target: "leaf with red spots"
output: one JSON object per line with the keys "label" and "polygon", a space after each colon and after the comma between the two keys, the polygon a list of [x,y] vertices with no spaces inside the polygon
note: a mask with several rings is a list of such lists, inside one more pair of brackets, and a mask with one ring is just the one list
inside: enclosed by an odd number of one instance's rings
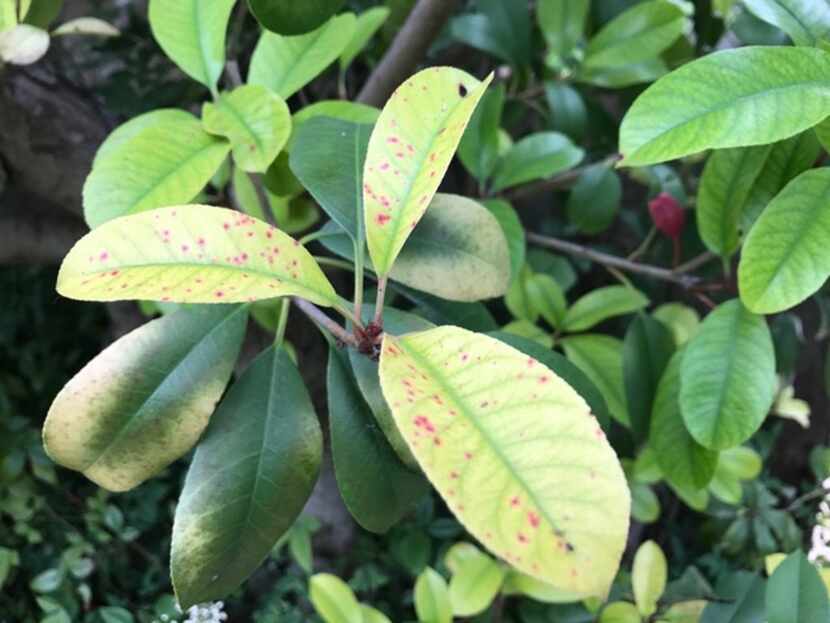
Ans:
{"label": "leaf with red spots", "polygon": [[465,527],[493,552],[523,572],[564,591],[582,597],[607,595],[625,545],[629,521],[630,497],[623,472],[613,450],[584,400],[568,385],[540,362],[494,339],[454,327],[443,327],[397,337],[385,335],[380,364],[381,387],[399,428],[424,472]]}
{"label": "leaf with red spots", "polygon": [[448,67],[437,67],[421,71],[398,88],[384,107],[370,139],[364,172],[363,196],[368,248],[378,275],[387,275],[409,235],[426,211],[442,180],[473,112],[493,77],[481,82],[461,70]]}
{"label": "leaf with red spots", "polygon": [[113,220],[90,232],[76,244],[65,258],[58,276],[57,291],[68,298],[93,301],[140,300],[186,303],[215,303],[246,302],[283,296],[298,296],[324,306],[338,305],[339,298],[317,263],[306,249],[288,235],[264,222],[233,210],[197,205],[164,208]]}
{"label": "leaf with red spots", "polygon": [[231,375],[245,333],[247,312],[239,306],[210,306],[184,309],[145,324],[112,344],[90,362],[61,390],[50,408],[43,430],[44,446],[50,457],[63,466],[83,472],[90,480],[111,491],[125,491],[150,478],[189,450],[198,440]]}
{"label": "leaf with red spots", "polygon": [[234,161],[244,171],[264,173],[286,143],[291,133],[291,114],[284,100],[264,87],[255,85],[244,85],[228,93],[222,93],[215,103],[204,103],[202,125],[207,132],[228,138],[232,145]]}

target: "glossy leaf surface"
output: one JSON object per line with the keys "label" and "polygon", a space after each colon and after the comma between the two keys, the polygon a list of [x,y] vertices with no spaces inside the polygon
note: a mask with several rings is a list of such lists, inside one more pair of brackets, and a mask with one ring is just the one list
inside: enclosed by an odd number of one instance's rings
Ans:
{"label": "glossy leaf surface", "polygon": [[317,28],[335,14],[344,4],[346,0],[305,0],[301,2],[277,0],[248,0],[248,5],[251,11],[263,27],[270,31],[284,35],[301,35]]}
{"label": "glossy leaf surface", "polygon": [[497,192],[517,185],[548,177],[577,165],[584,158],[584,151],[575,145],[564,135],[554,132],[544,132],[531,135],[522,139],[507,151],[497,165],[493,175],[493,191]]}

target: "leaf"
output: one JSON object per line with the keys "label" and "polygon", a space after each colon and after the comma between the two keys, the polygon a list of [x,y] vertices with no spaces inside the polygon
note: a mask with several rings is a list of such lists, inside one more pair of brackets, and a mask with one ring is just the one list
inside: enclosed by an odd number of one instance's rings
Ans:
{"label": "leaf", "polygon": [[748,308],[757,313],[775,313],[791,308],[819,290],[830,275],[830,257],[827,253],[827,229],[830,225],[830,194],[830,169],[820,168],[803,173],[788,184],[776,197],[762,214],[750,232],[743,249],[738,274],[741,299]]}
{"label": "leaf", "polygon": [[598,623],[641,623],[641,618],[637,609],[633,604],[626,602],[618,601],[609,604],[603,609]]}
{"label": "leaf", "polygon": [[620,150],[624,155],[623,166],[641,166],[674,159],[705,150],[766,144],[787,138],[815,125],[830,114],[830,54],[818,49],[778,47],[747,47],[717,52],[684,65],[651,86],[636,100],[624,118],[620,131]]}
{"label": "leaf", "polygon": [[632,585],[636,604],[640,614],[646,617],[650,617],[656,612],[658,602],[664,591],[666,586],[668,570],[666,558],[660,546],[650,539],[640,545],[635,555],[632,570]]}
{"label": "leaf", "polygon": [[278,540],[294,523],[310,495],[318,476],[322,455],[322,435],[310,397],[297,368],[284,348],[270,348],[258,356],[232,387],[219,406],[193,458],[176,511],[172,536],[171,573],[176,595],[183,608],[226,597],[254,572],[271,551]]}
{"label": "leaf", "polygon": [[[518,569],[563,590],[585,595],[606,595],[617,569],[627,533],[630,500],[621,468],[598,423],[577,393],[540,363],[493,339],[452,326],[396,337],[385,334],[380,364],[381,387],[398,425],[424,472],[468,531]],[[497,416],[510,412],[509,419]]]}
{"label": "leaf", "polygon": [[322,116],[309,119],[295,133],[290,158],[290,168],[327,214],[354,240],[359,239],[358,217],[362,214],[362,190],[363,168],[372,126]]}
{"label": "leaf", "polygon": [[[266,184],[265,191],[269,206],[269,210],[281,230],[288,234],[294,234],[305,231],[320,219],[320,212],[315,203],[301,196],[279,196],[273,193]],[[237,167],[233,171],[232,183],[232,190],[234,198],[243,212],[260,220],[269,220],[264,210],[253,182],[248,174]]]}
{"label": "leaf", "polygon": [[[588,123],[588,113],[586,104],[579,91],[566,83],[558,82],[547,82],[544,87],[546,100],[551,113],[550,128],[567,135],[574,141],[581,141],[584,137]],[[566,3],[562,3],[558,0],[553,0],[557,5],[570,6]]]}
{"label": "leaf", "polygon": [[47,29],[52,22],[57,18],[63,6],[63,0],[35,0],[30,7],[25,18],[24,22],[43,29]]}
{"label": "leaf", "polygon": [[668,73],[669,69],[663,60],[655,58],[637,64],[607,67],[582,67],[580,72],[574,77],[580,81],[596,86],[613,89],[618,89],[634,85],[653,82]]}
{"label": "leaf", "polygon": [[649,443],[662,473],[667,482],[677,489],[684,492],[695,492],[704,488],[711,481],[718,463],[718,453],[701,446],[688,432],[680,410],[680,370],[684,352],[679,350],[672,357],[660,380],[654,400],[650,424]]}
{"label": "leaf", "polygon": [[554,343],[553,336],[540,327],[526,320],[516,320],[502,327],[502,331],[508,335],[512,335],[530,340],[548,350],[552,348]]}
{"label": "leaf", "polygon": [[760,623],[766,620],[765,611],[765,596],[766,584],[762,577],[744,570],[723,575],[716,588],[716,593],[724,601],[709,603],[705,609],[699,623]]}
{"label": "leaf", "polygon": [[263,33],[254,51],[251,61],[247,83],[265,86],[275,93],[286,99],[297,92],[321,73],[337,59],[349,43],[355,31],[356,18],[353,13],[346,13],[331,19],[311,32],[295,36],[285,36],[271,32]]}
{"label": "leaf", "polygon": [[505,570],[492,558],[481,552],[477,552],[458,561],[457,567],[453,572],[449,585],[449,597],[452,607],[452,613],[459,617],[470,617],[482,613],[489,607],[500,591],[505,577]]}
{"label": "leaf", "polygon": [[131,137],[123,133],[109,153],[96,159],[94,168],[86,180],[83,191],[84,216],[92,229],[114,218],[166,206],[191,202],[207,184],[222,164],[230,149],[230,144],[206,133],[197,119],[191,115],[186,118],[170,114],[161,119],[146,120],[146,127],[130,129]]}
{"label": "leaf", "polygon": [[755,183],[763,169],[772,148],[770,144],[754,147],[726,149],[713,152],[707,162],[701,179],[696,212],[698,233],[709,250],[727,259],[738,249],[740,236],[740,218]]}
{"label": "leaf", "polygon": [[346,0],[305,0],[301,2],[289,2],[278,0],[248,0],[249,8],[256,18],[265,29],[283,35],[300,35],[316,29],[327,21],[343,6]]}
{"label": "leaf", "polygon": [[573,336],[561,340],[561,345],[568,359],[578,367],[599,389],[606,401],[611,417],[628,428],[629,420],[624,389],[622,357],[623,343],[619,340],[610,336],[585,334],[587,335]]}
{"label": "leaf", "polygon": [[3,0],[0,4],[0,33],[17,25],[19,20],[19,17],[16,4],[16,0]]}
{"label": "leaf", "polygon": [[49,49],[50,43],[50,37],[46,31],[27,24],[20,24],[0,32],[0,61],[14,65],[30,65],[41,59]]}
{"label": "leaf", "polygon": [[636,482],[631,482],[630,484],[632,503],[631,514],[634,519],[641,523],[648,524],[656,522],[660,518],[661,509],[659,500],[651,487],[642,483]]}
{"label": "leaf", "polygon": [[426,482],[421,475],[406,468],[402,463],[377,425],[369,408],[362,397],[345,356],[330,348],[327,378],[329,418],[333,459],[338,486],[347,508],[360,525],[371,532],[384,533],[400,521],[429,490]]}
{"label": "leaf", "polygon": [[147,128],[168,123],[190,124],[194,119],[193,115],[181,109],[168,108],[154,110],[137,116],[118,126],[115,130],[111,132],[97,150],[93,164],[93,168],[109,159],[123,147],[129,145],[131,140]]}
{"label": "leaf", "polygon": [[664,324],[671,330],[674,337],[675,344],[678,348],[683,345],[696,334],[700,323],[700,319],[699,315],[695,309],[681,303],[664,303],[654,310],[652,316]]}
{"label": "leaf", "polygon": [[494,55],[506,61],[515,67],[525,67],[530,65],[532,56],[531,44],[532,40],[531,26],[528,8],[519,3],[506,3],[501,0],[475,0],[475,4],[480,13],[458,17],[451,22],[450,31],[453,37],[473,47]]}
{"label": "leaf", "polygon": [[694,10],[683,3],[667,0],[652,0],[636,4],[619,15],[604,26],[591,38],[585,51],[584,67],[589,70],[636,65],[654,59],[667,49],[682,35],[692,28],[688,16]]}
{"label": "leaf", "polygon": [[564,135],[554,132],[542,132],[527,136],[514,145],[502,158],[496,167],[493,178],[493,192],[498,192],[514,186],[548,177],[571,168],[581,162],[584,156],[584,151],[575,145]]}
{"label": "leaf", "polygon": [[587,330],[610,318],[635,312],[644,308],[649,304],[649,299],[641,292],[631,287],[625,286],[609,286],[593,290],[576,301],[568,310],[564,319],[563,330],[570,332],[578,332]]}
{"label": "leaf", "polygon": [[154,37],[166,54],[189,76],[215,92],[218,79],[224,70],[226,31],[235,0],[214,0],[208,3],[198,0],[150,0],[148,12],[151,29]]}
{"label": "leaf", "polygon": [[415,584],[414,595],[415,608],[419,621],[423,623],[451,623],[453,615],[447,584],[443,577],[428,566],[419,576]]}
{"label": "leaf", "polygon": [[641,443],[648,438],[651,416],[658,385],[675,349],[673,337],[669,330],[657,320],[641,314],[634,318],[626,331],[623,348],[623,367],[624,383],[631,429],[636,442]]}
{"label": "leaf", "polygon": [[550,326],[556,329],[562,326],[566,314],[567,304],[564,294],[556,281],[548,274],[533,274],[525,282],[525,288],[528,301],[534,314],[538,313]]}
{"label": "leaf", "polygon": [[406,240],[427,209],[444,176],[470,117],[492,78],[480,82],[463,71],[447,67],[425,69],[411,77],[396,90],[384,108],[371,136],[364,172],[364,207],[368,249],[379,277],[388,275]]}
{"label": "leaf", "polygon": [[119,339],[90,362],[61,390],[50,408],[43,430],[44,445],[49,456],[61,465],[84,473],[91,480],[110,491],[127,491],[151,477],[190,450],[201,434],[231,375],[246,327],[247,313],[242,307],[212,306],[184,309],[150,322]]}
{"label": "leaf", "polygon": [[310,253],[287,235],[267,224],[232,210],[196,205],[165,208],[113,220],[92,231],[77,242],[64,260],[58,277],[57,290],[61,295],[80,300],[108,301],[132,299],[187,303],[219,303],[242,302],[292,295],[300,296],[320,305],[337,305],[339,297]]}
{"label": "leaf", "polygon": [[689,342],[682,360],[680,401],[681,411],[688,430],[698,443],[710,449],[720,450],[741,444],[759,428],[772,405],[777,385],[775,370],[774,348],[769,330],[763,317],[752,314],[736,299],[722,304],[705,319],[698,334]]}
{"label": "leaf", "polygon": [[316,574],[310,579],[309,588],[310,599],[316,610],[326,623],[363,623],[363,614],[352,590],[341,580],[332,574]]}
{"label": "leaf", "polygon": [[497,163],[499,156],[499,134],[501,121],[505,100],[505,90],[503,85],[498,85],[484,94],[479,105],[474,112],[459,144],[458,155],[463,165],[482,185],[491,175]]}
{"label": "leaf", "polygon": [[323,100],[305,107],[294,114],[293,119],[295,133],[303,123],[317,116],[330,117],[359,124],[373,125],[381,114],[379,109],[359,103],[340,100]]}
{"label": "leaf", "polygon": [[572,0],[565,2],[561,0],[539,0],[537,7],[537,19],[549,48],[561,61],[570,55],[583,38],[586,24],[586,20],[590,7],[590,0]]}
{"label": "leaf", "polygon": [[460,326],[469,330],[483,332],[495,330],[498,326],[488,308],[483,303],[462,303],[445,300],[401,285],[394,284],[392,289],[417,305],[419,314],[425,319],[435,324],[450,324]]}
{"label": "leaf", "polygon": [[244,85],[229,93],[222,93],[216,103],[204,103],[202,125],[208,133],[225,137],[231,142],[235,164],[245,171],[264,173],[285,145],[291,133],[291,116],[287,105],[281,98],[263,87],[255,85]]}
{"label": "leaf", "polygon": [[116,37],[121,35],[120,31],[106,21],[93,17],[80,17],[65,22],[51,32],[52,36],[71,35],[92,35],[106,37]]}
{"label": "leaf", "polygon": [[381,27],[388,18],[391,11],[389,7],[379,6],[367,10],[357,16],[354,35],[340,56],[340,64],[341,70],[346,70],[357,56],[366,46],[375,34]]}
{"label": "leaf", "polygon": [[508,245],[511,270],[511,282],[517,278],[525,261],[526,247],[525,232],[518,214],[511,204],[501,199],[489,199],[482,202],[483,206],[489,210],[499,223]]}
{"label": "leaf", "polygon": [[797,46],[817,46],[830,35],[830,7],[825,0],[744,0],[744,4],[748,10],[758,18],[783,30],[793,41]]}
{"label": "leaf", "polygon": [[568,219],[582,233],[594,235],[605,231],[613,222],[618,212],[622,195],[622,185],[618,175],[611,167],[604,165],[595,165],[586,169],[580,176],[573,188],[567,202],[567,209]]}
{"label": "leaf", "polygon": [[370,606],[361,603],[360,607],[363,618],[363,623],[391,623],[388,617],[380,611]]}

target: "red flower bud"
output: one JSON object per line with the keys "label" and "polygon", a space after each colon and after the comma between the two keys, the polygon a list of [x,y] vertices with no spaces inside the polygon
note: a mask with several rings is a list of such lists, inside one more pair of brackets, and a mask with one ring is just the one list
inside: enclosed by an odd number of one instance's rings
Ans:
{"label": "red flower bud", "polygon": [[667,236],[673,239],[677,239],[682,232],[685,222],[685,210],[677,200],[669,193],[663,192],[649,202],[649,211],[653,222],[657,229]]}

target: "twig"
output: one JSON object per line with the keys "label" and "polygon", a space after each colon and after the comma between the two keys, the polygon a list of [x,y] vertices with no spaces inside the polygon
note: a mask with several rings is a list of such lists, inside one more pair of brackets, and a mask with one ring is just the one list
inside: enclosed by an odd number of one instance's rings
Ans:
{"label": "twig", "polygon": [[334,321],[312,303],[301,298],[293,297],[293,304],[317,324],[325,328],[339,340],[344,343],[356,347],[358,346],[357,339],[349,333],[340,325]]}
{"label": "twig", "polygon": [[569,187],[587,170],[596,166],[611,166],[619,160],[619,155],[613,155],[601,161],[584,165],[547,179],[520,186],[507,192],[504,196],[510,201],[524,199],[551,191]]}
{"label": "twig", "polygon": [[278,223],[271,207],[270,200],[264,186],[264,183],[261,174],[248,172],[247,174],[254,188],[264,216],[267,222],[273,226],[278,227]]}
{"label": "twig", "polygon": [[375,326],[382,326],[383,312],[387,282],[387,276],[379,277],[377,284],[377,292],[374,319]]}
{"label": "twig", "polygon": [[403,27],[380,63],[374,70],[357,98],[358,102],[374,106],[382,106],[397,87],[410,75],[414,72],[421,60],[426,54],[432,42],[438,37],[447,21],[459,5],[461,0],[418,0]]}
{"label": "twig", "polygon": [[699,277],[660,267],[636,262],[617,256],[597,251],[581,245],[558,239],[528,232],[527,237],[528,242],[574,256],[590,260],[608,267],[616,268],[627,272],[645,275],[665,281],[678,284],[685,288],[691,288],[699,284],[701,280]]}
{"label": "twig", "polygon": [[710,252],[705,252],[684,263],[678,265],[673,271],[677,273],[688,273],[693,271],[714,259],[718,257],[718,256]]}

